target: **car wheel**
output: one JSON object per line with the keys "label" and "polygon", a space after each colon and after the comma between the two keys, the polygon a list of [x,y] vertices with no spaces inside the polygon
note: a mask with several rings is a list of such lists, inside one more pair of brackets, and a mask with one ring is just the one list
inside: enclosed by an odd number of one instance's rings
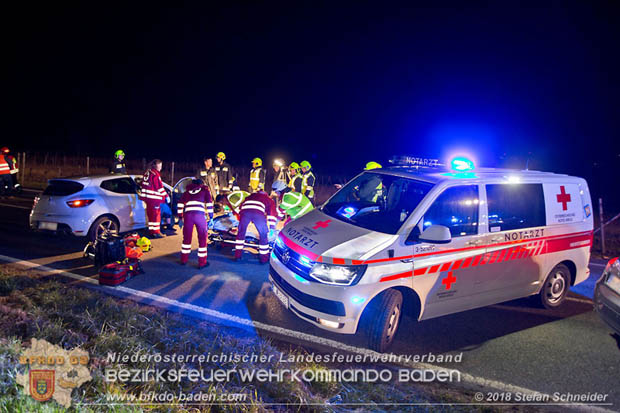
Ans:
{"label": "car wheel", "polygon": [[370,316],[368,335],[368,346],[373,350],[380,352],[386,351],[392,343],[399,326],[402,315],[402,303],[403,299],[402,295],[398,290],[390,289],[383,292],[373,301]]}
{"label": "car wheel", "polygon": [[563,302],[570,286],[570,270],[563,264],[559,264],[554,267],[546,278],[539,295],[540,304],[545,308],[550,309],[559,307]]}
{"label": "car wheel", "polygon": [[119,233],[119,225],[117,221],[113,218],[108,216],[103,216],[99,218],[92,224],[88,234],[88,238],[93,241],[102,235],[106,232],[115,233]]}

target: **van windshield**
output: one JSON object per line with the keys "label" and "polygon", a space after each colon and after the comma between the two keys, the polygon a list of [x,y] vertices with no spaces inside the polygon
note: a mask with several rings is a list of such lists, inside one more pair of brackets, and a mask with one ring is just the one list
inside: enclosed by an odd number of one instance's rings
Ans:
{"label": "van windshield", "polygon": [[335,218],[369,230],[395,235],[401,226],[434,185],[412,179],[373,172],[365,172],[347,184],[330,199],[321,209],[325,214]]}

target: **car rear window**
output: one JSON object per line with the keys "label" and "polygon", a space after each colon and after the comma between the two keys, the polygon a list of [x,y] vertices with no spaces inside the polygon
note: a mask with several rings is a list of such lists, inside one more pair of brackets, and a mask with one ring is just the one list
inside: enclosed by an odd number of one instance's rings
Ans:
{"label": "car rear window", "polygon": [[84,185],[78,182],[65,180],[50,180],[48,185],[46,189],[44,190],[43,195],[58,196],[66,196],[74,194],[80,191],[84,188]]}

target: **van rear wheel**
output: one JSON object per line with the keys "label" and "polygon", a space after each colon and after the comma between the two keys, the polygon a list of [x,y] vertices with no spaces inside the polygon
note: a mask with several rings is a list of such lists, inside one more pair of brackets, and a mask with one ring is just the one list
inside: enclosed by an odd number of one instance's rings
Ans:
{"label": "van rear wheel", "polygon": [[368,344],[369,348],[378,352],[383,352],[387,350],[392,343],[399,326],[402,315],[402,305],[403,299],[402,295],[398,290],[390,289],[381,293],[371,304],[371,309],[368,333]]}
{"label": "van rear wheel", "polygon": [[563,303],[568,291],[570,284],[570,270],[563,264],[558,264],[551,270],[544,283],[539,294],[540,303],[544,308],[551,309],[559,307]]}

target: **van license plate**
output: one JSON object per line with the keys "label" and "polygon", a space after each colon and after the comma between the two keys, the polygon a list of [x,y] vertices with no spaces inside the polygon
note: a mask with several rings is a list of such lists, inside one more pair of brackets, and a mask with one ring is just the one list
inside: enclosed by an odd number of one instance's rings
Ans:
{"label": "van license plate", "polygon": [[46,230],[56,231],[58,226],[58,224],[54,222],[39,222],[39,229]]}
{"label": "van license plate", "polygon": [[281,301],[284,306],[288,309],[289,304],[288,297],[283,294],[277,287],[273,286],[272,287],[273,291],[277,298]]}

